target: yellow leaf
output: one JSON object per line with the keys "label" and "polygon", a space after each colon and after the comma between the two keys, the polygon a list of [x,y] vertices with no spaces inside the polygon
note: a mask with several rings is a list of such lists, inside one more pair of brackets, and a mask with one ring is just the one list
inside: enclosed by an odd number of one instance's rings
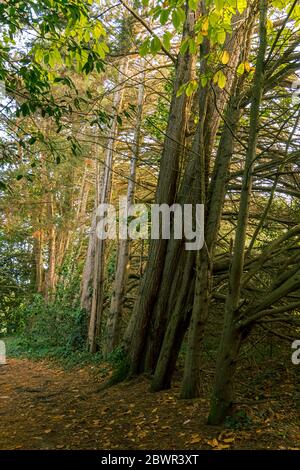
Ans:
{"label": "yellow leaf", "polygon": [[230,448],[230,446],[229,445],[220,443],[215,437],[214,439],[210,440],[207,441],[207,444],[212,447],[216,450],[221,450]]}
{"label": "yellow leaf", "polygon": [[226,77],[220,69],[214,76],[213,78],[213,82],[218,84],[219,88],[223,89],[225,87],[227,79],[226,78]]}
{"label": "yellow leaf", "polygon": [[251,66],[249,62],[244,62],[244,67],[246,71],[246,72],[250,72],[251,68]]}
{"label": "yellow leaf", "polygon": [[245,70],[245,65],[242,61],[242,63],[240,63],[237,69],[237,73],[240,75],[243,75]]}
{"label": "yellow leaf", "polygon": [[219,441],[218,443],[217,439],[213,438],[215,439],[209,440],[208,439],[207,444],[212,447],[218,447],[219,445]]}
{"label": "yellow leaf", "polygon": [[217,448],[215,449],[220,450],[222,450],[230,448],[230,446],[228,445],[219,444]]}
{"label": "yellow leaf", "polygon": [[221,60],[222,64],[224,64],[224,65],[228,63],[229,62],[229,58],[230,58],[229,54],[226,50],[222,53]]}
{"label": "yellow leaf", "polygon": [[203,23],[202,26],[202,32],[205,31],[203,32],[207,32],[209,27],[209,22],[208,18],[206,18]]}
{"label": "yellow leaf", "polygon": [[199,443],[201,440],[201,436],[198,434],[192,434],[192,437],[190,441],[188,442],[191,444]]}

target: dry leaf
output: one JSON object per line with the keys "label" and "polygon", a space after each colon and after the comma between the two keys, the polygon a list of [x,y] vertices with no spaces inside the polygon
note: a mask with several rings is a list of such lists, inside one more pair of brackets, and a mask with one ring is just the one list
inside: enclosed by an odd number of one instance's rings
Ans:
{"label": "dry leaf", "polygon": [[188,442],[192,444],[199,443],[201,440],[201,436],[198,434],[192,434],[191,438],[192,439]]}

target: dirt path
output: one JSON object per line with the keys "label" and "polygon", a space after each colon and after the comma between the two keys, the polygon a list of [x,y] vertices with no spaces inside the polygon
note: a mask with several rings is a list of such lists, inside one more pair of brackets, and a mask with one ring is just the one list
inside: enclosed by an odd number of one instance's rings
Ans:
{"label": "dirt path", "polygon": [[148,382],[142,379],[130,384],[125,383],[100,392],[94,368],[90,367],[68,371],[62,370],[44,362],[32,362],[28,360],[10,359],[7,365],[0,367],[0,449],[194,449],[229,448],[233,449],[284,448],[300,448],[300,433],[296,417],[287,415],[280,405],[276,411],[267,403],[270,416],[265,416],[260,407],[253,407],[253,424],[246,430],[223,430],[209,427],[205,423],[208,407],[207,400],[197,400],[183,401],[178,399],[178,388],[155,394],[148,392]]}

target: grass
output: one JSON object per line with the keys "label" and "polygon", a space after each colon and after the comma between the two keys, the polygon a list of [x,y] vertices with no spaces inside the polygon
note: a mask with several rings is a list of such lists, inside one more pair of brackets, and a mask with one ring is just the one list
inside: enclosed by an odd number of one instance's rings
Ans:
{"label": "grass", "polygon": [[65,346],[60,347],[58,346],[45,346],[37,343],[36,347],[32,346],[32,342],[29,344],[25,337],[19,336],[14,336],[3,338],[6,345],[6,351],[7,357],[16,358],[27,358],[36,361],[46,359],[56,362],[61,366],[68,369],[79,365],[96,364],[100,364],[103,360],[102,355],[99,353],[92,354],[87,351],[81,350],[77,350],[73,351]]}

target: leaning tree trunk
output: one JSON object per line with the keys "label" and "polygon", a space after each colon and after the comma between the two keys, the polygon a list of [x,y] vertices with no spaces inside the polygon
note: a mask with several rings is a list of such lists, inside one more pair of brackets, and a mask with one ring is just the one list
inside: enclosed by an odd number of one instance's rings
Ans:
{"label": "leaning tree trunk", "polygon": [[[127,276],[128,271],[130,242],[128,237],[119,241],[119,246],[117,258],[117,266],[113,292],[111,300],[110,310],[107,323],[106,353],[110,352],[119,344],[121,332],[121,323]],[[138,89],[136,123],[134,133],[132,155],[131,159],[127,192],[127,211],[131,207],[134,202],[135,190],[136,171],[140,150],[141,128],[143,108],[145,88],[145,72],[143,71],[141,75],[141,80]],[[142,61],[140,66],[144,67],[144,61]]]}
{"label": "leaning tree trunk", "polygon": [[[148,330],[146,353],[146,370],[150,372],[154,372],[160,352],[163,341],[167,323],[173,314],[176,300],[179,293],[178,288],[172,289],[176,282],[178,267],[178,261],[180,253],[183,249],[182,243],[171,238],[168,244],[167,254],[160,288],[152,317],[152,324]],[[245,14],[239,15],[235,19],[243,19],[243,23],[239,22],[239,26],[238,30],[234,32],[233,37],[228,37],[226,41],[226,48],[230,53],[230,65],[226,71],[227,81],[227,87],[226,92],[217,89],[209,98],[205,120],[204,133],[205,165],[206,169],[203,173],[203,186],[208,187],[209,175],[210,159],[220,121],[221,119],[220,114],[226,106],[228,96],[232,93],[233,85],[236,69],[241,53],[240,45],[241,39],[250,36],[249,31],[251,30],[252,20]],[[199,154],[199,143],[194,139],[193,147],[188,159],[186,169],[181,184],[177,201],[181,204],[191,203],[192,189],[195,179],[195,156]],[[220,207],[217,211],[215,206],[213,210],[213,216],[218,218],[218,215],[222,210],[223,197],[216,200]],[[229,160],[226,155],[231,155],[230,151],[219,155],[221,162],[227,162],[227,168]],[[225,117],[227,123],[235,122],[231,114],[232,108]],[[223,179],[223,185],[225,189],[225,185],[227,170],[222,174],[217,177]],[[199,103],[198,107],[202,110],[204,106],[203,98]],[[227,139],[232,140],[232,134],[228,134]],[[213,263],[207,263],[207,268]],[[229,131],[234,133],[234,128]],[[206,270],[202,270],[204,276]],[[183,312],[184,308],[178,309]],[[209,210],[205,212],[208,214]]]}
{"label": "leaning tree trunk", "polygon": [[252,98],[250,113],[250,125],[248,143],[246,155],[238,217],[235,239],[234,249],[229,278],[229,288],[225,306],[225,311],[224,328],[218,358],[209,419],[209,424],[218,424],[223,421],[231,406],[233,395],[233,378],[240,345],[240,339],[236,333],[236,328],[240,298],[241,281],[243,272],[247,225],[248,225],[249,206],[251,194],[253,165],[256,155],[260,108],[264,83],[264,62],[267,45],[267,34],[266,30],[267,14],[267,0],[260,0],[260,21],[259,38],[260,42],[256,64],[256,68],[253,85]]}
{"label": "leaning tree trunk", "polygon": [[[188,50],[184,55],[179,54],[177,61],[175,79],[166,134],[160,166],[160,170],[155,202],[159,204],[165,203],[172,206],[175,197],[181,157],[183,153],[189,100],[185,93],[178,97],[176,95],[180,85],[190,80],[194,69],[195,57]],[[123,341],[125,350],[129,350],[130,366],[130,374],[135,375],[143,370],[144,362],[143,358],[144,348],[149,322],[158,293],[162,275],[167,245],[167,240],[150,240],[148,263],[141,284],[139,295],[135,304],[133,314]],[[186,20],[184,27],[183,37],[186,38],[194,34],[195,13],[187,8]]]}
{"label": "leaning tree trunk", "polygon": [[[227,111],[225,117],[228,126],[224,126],[216,158],[212,180],[212,184],[214,188],[211,195],[209,215],[206,225],[206,238],[207,250],[213,250],[217,235],[220,222],[225,192],[225,186],[229,165],[233,151],[234,137],[238,124],[239,119],[238,98],[233,97],[228,105]],[[170,366],[164,367],[171,359],[174,356],[173,349],[178,342],[177,333],[178,330],[184,334],[188,325],[182,317],[185,300],[184,292],[186,291],[186,286],[183,282],[180,288],[176,307],[172,313],[163,342],[154,376],[153,385],[153,389],[158,390],[162,387],[165,388],[169,382],[171,373]],[[211,276],[212,265],[207,264],[209,260],[207,256],[202,270],[206,270]],[[193,265],[190,275],[189,284],[194,285]],[[195,253],[193,253],[195,260]]]}
{"label": "leaning tree trunk", "polygon": [[[228,90],[230,98],[225,116],[225,125],[219,145],[210,187],[208,188],[210,160],[210,152],[198,166],[205,175],[205,181],[202,180],[202,189],[200,189],[200,199],[206,205],[205,236],[204,247],[197,254],[196,270],[195,293],[193,309],[189,331],[181,395],[182,398],[193,398],[199,396],[200,388],[202,353],[201,348],[204,336],[206,323],[208,318],[212,285],[213,259],[225,195],[225,185],[234,145],[234,136],[237,129],[240,113],[238,104],[239,98],[235,96],[236,83],[235,74],[239,60],[247,54],[247,48],[241,50],[240,43],[242,34],[246,37],[245,46],[246,48],[252,29],[253,15],[248,17],[245,11],[242,16],[244,23],[231,38],[231,62],[227,78]],[[237,83],[240,90],[243,78]],[[208,108],[208,120],[211,113]],[[224,97],[221,101],[223,107],[224,103]]]}
{"label": "leaning tree trunk", "polygon": [[190,250],[185,258],[185,263],[182,277],[180,278],[181,284],[177,286],[179,290],[179,294],[170,319],[168,323],[166,331],[155,371],[151,385],[151,391],[157,391],[170,388],[172,376],[185,332],[189,322],[193,301],[194,292],[193,277],[192,272],[194,268],[195,258],[195,253]]}

